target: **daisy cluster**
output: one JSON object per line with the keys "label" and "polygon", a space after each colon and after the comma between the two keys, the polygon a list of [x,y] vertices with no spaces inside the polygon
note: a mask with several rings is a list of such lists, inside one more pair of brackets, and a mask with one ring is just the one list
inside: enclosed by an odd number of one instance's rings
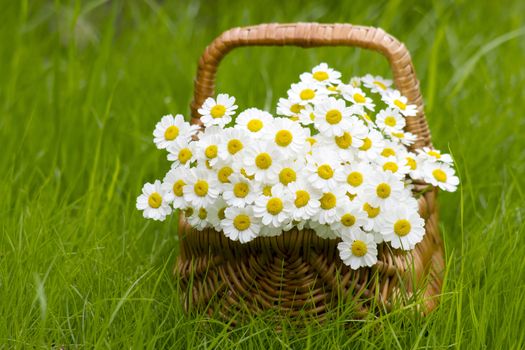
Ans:
{"label": "daisy cluster", "polygon": [[322,238],[333,239],[342,238],[338,246],[341,259],[353,269],[376,264],[378,251],[377,245],[384,242],[397,249],[410,250],[424,238],[424,221],[418,213],[418,203],[413,192],[413,180],[419,180],[447,191],[455,191],[459,181],[454,172],[451,156],[430,148],[418,149],[414,152],[406,148],[416,142],[417,136],[403,130],[408,120],[416,116],[417,108],[392,87],[392,81],[369,75],[352,79],[347,83],[342,82],[340,73],[323,63],[300,75],[300,82],[291,85],[286,97],[279,100],[275,116],[258,108],[249,108],[237,114],[235,98],[225,94],[207,99],[199,110],[204,128],[186,123],[182,115],[165,115],[154,129],[154,141],[158,148],[167,150],[172,167],[163,180],[145,184],[136,204],[147,219],[163,220],[175,209],[182,210],[190,224],[197,229],[213,228],[234,241],[248,242],[257,237],[277,236],[295,228],[309,228]]}

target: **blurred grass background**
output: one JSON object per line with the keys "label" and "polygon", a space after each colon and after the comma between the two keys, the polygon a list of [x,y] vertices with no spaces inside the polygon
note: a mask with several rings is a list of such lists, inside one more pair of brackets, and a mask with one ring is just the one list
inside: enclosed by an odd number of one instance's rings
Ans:
{"label": "blurred grass background", "polygon": [[[251,1],[20,1],[0,0],[0,224],[0,348],[293,348],[462,348],[517,349],[525,346],[524,180],[525,172],[525,1],[464,1]],[[262,318],[228,332],[228,326],[199,315],[184,316],[171,270],[178,251],[174,219],[161,223],[146,222],[134,208],[142,183],[161,177],[169,169],[163,153],[154,149],[151,132],[163,113],[188,113],[197,61],[208,42],[230,27],[269,22],[293,22],[297,21],[338,22],[379,26],[405,42],[411,52],[421,84],[435,146],[454,154],[463,185],[457,193],[440,195],[441,225],[446,245],[447,271],[440,309],[424,319],[404,310],[360,322],[340,317],[323,326],[313,324],[300,328],[283,323],[281,333]],[[324,60],[347,77],[369,73],[390,75],[386,61],[377,54],[352,48],[244,48],[230,53],[220,67],[217,90],[235,95],[241,108],[252,106],[271,109],[299,74]]]}

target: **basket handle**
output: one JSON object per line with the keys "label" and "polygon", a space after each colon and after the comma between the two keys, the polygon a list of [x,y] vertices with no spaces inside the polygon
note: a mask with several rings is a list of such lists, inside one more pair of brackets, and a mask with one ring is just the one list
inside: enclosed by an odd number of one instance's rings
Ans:
{"label": "basket handle", "polygon": [[215,92],[215,82],[218,66],[223,57],[234,48],[244,46],[281,46],[290,45],[302,47],[335,46],[354,46],[377,51],[388,59],[393,75],[396,87],[403,95],[407,97],[409,102],[417,106],[417,115],[406,119],[406,130],[418,136],[418,140],[411,148],[418,148],[431,145],[430,133],[424,112],[424,107],[419,85],[410,55],[403,43],[379,28],[341,24],[298,23],[290,24],[280,24],[272,23],[239,28],[233,28],[223,33],[218,37],[207,47],[199,60],[197,74],[194,84],[194,98],[190,106],[193,124],[201,124],[198,110],[206,98],[213,96]]}

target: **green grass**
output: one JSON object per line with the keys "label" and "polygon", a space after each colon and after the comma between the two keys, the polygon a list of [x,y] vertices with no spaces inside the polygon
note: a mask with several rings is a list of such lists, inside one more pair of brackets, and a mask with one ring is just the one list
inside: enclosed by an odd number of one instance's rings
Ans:
{"label": "green grass", "polygon": [[[188,3],[169,1],[4,1],[0,3],[0,260],[0,348],[201,348],[276,348],[315,349],[356,347],[413,349],[426,348],[516,349],[525,347],[525,258],[524,226],[525,156],[525,2],[516,0],[501,4],[495,1],[390,1],[386,3],[367,1],[278,1],[274,2],[194,1]],[[420,79],[435,146],[454,153],[463,185],[456,193],[440,195],[441,227],[446,246],[447,272],[440,309],[423,319],[406,310],[357,322],[343,315],[322,326],[312,323],[299,328],[284,322],[279,333],[263,317],[230,331],[228,325],[199,315],[184,315],[171,270],[178,251],[174,219],[161,223],[147,222],[134,207],[143,182],[155,180],[169,168],[163,153],[155,150],[150,132],[163,113],[188,113],[197,61],[207,43],[229,27],[275,21],[284,22],[304,21],[339,22],[380,26],[406,43],[411,52]],[[347,76],[371,72],[388,76],[388,65],[378,54],[351,48],[246,48],[232,52],[222,63],[218,79],[218,89],[237,96],[241,108],[252,106],[270,108],[299,73],[324,60]]]}

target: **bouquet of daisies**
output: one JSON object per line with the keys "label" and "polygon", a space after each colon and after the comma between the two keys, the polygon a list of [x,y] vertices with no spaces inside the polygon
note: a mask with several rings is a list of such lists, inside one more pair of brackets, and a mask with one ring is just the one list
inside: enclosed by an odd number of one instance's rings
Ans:
{"label": "bouquet of daisies", "polygon": [[447,191],[454,191],[460,183],[454,172],[451,156],[429,148],[418,149],[415,153],[406,148],[416,141],[416,136],[404,130],[406,119],[416,116],[416,106],[407,103],[407,99],[392,87],[392,81],[369,75],[351,78],[346,84],[342,82],[340,73],[323,63],[300,75],[300,82],[291,85],[286,98],[280,98],[276,111],[278,117],[257,108],[249,108],[236,115],[235,97],[224,94],[206,100],[199,110],[204,128],[187,123],[182,115],[165,115],[154,129],[154,142],[159,149],[166,149],[172,165],[163,180],[145,184],[137,201],[137,207],[147,219],[163,220],[175,209],[182,210],[190,224],[197,229],[213,228],[232,240],[247,243],[255,238],[282,235],[293,228],[314,230],[320,237],[329,239],[342,238],[338,246],[342,261],[353,269],[374,264],[377,260],[377,245],[384,242],[397,249],[410,250],[424,238],[424,221],[418,213],[417,193],[413,193],[413,180],[419,180]]}

